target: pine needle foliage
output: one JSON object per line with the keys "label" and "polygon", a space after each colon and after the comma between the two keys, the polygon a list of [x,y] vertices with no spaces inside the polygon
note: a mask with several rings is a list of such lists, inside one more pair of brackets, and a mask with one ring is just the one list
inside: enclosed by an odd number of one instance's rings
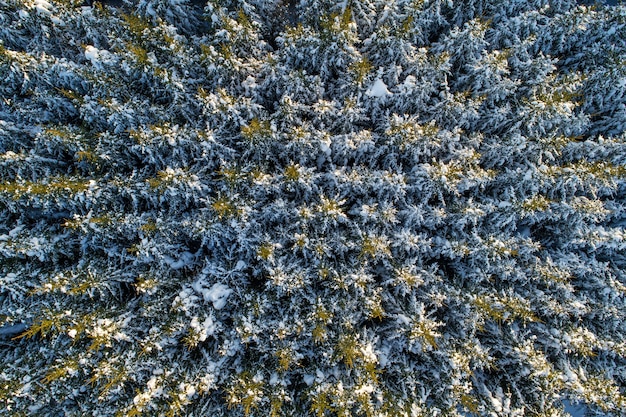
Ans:
{"label": "pine needle foliage", "polygon": [[78,0],[0,0],[0,416],[17,416],[437,416],[566,416],[562,401],[582,402],[595,415],[626,416],[626,59],[626,8],[571,0],[382,1],[162,0],[87,5]]}

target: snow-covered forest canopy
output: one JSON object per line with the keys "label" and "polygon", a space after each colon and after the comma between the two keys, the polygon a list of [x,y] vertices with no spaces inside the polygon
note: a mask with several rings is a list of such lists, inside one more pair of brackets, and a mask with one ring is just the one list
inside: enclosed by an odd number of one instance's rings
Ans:
{"label": "snow-covered forest canopy", "polygon": [[562,402],[584,403],[589,415],[625,416],[626,409],[626,7],[570,0],[207,0],[130,0],[100,3],[77,0],[0,0],[0,416],[407,416],[566,416]]}

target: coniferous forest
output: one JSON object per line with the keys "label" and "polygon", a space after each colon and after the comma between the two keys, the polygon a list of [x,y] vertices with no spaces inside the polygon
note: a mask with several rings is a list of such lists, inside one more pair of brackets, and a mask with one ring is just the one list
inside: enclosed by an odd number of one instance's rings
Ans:
{"label": "coniferous forest", "polygon": [[159,0],[87,2],[80,0],[0,0],[0,416],[311,416],[316,417],[567,416],[563,402],[584,404],[589,415],[626,416],[626,6],[570,0]]}

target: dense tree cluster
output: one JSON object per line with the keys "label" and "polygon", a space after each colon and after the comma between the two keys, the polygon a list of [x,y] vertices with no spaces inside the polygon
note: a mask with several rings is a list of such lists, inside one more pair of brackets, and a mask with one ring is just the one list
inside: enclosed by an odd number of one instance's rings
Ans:
{"label": "dense tree cluster", "polygon": [[249,416],[565,416],[562,399],[585,402],[592,413],[626,415],[626,7],[583,4],[573,0],[306,0],[294,1],[248,0],[144,0],[111,6],[75,0],[0,0],[0,415],[92,416]]}

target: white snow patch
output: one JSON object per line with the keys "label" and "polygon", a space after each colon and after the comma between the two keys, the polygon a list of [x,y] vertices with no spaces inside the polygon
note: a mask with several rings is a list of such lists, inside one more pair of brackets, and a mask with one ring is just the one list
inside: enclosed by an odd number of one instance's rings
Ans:
{"label": "white snow patch", "polygon": [[212,302],[215,309],[218,310],[222,309],[226,304],[227,298],[229,297],[233,290],[227,286],[220,283],[216,283],[209,289],[202,288],[202,293],[203,297],[206,302]]}
{"label": "white snow patch", "polygon": [[86,59],[90,61],[96,68],[100,68],[103,63],[111,63],[115,61],[114,56],[107,50],[103,49],[99,49],[91,45],[87,45],[84,54]]}
{"label": "white snow patch", "polygon": [[193,398],[196,393],[196,390],[194,386],[190,384],[180,384],[181,390],[182,391],[184,390],[185,393],[188,399],[189,399]]}
{"label": "white snow patch", "polygon": [[400,91],[405,94],[410,92],[414,90],[417,86],[417,79],[412,75],[408,75],[402,84],[398,86]]}
{"label": "white snow patch", "polygon": [[387,96],[392,94],[388,89],[386,84],[381,80],[383,79],[378,78],[374,83],[367,91],[366,93],[368,96],[375,97],[379,98]]}
{"label": "white snow patch", "polygon": [[183,252],[178,260],[175,260],[169,256],[165,256],[164,259],[170,268],[177,270],[189,265],[193,262],[194,255],[189,252]]}
{"label": "white snow patch", "polygon": [[13,273],[7,273],[4,278],[3,281],[6,283],[11,283],[17,281],[17,274]]}
{"label": "white snow patch", "polygon": [[277,385],[279,381],[279,377],[277,373],[272,373],[270,377],[269,383],[273,386]]}
{"label": "white snow patch", "polygon": [[185,264],[184,260],[179,260],[171,262],[169,266],[173,269],[176,270],[181,268],[185,266]]}
{"label": "white snow patch", "polygon": [[401,314],[398,314],[396,317],[397,320],[400,324],[407,325],[411,323],[411,319],[405,315]]}
{"label": "white snow patch", "polygon": [[500,388],[498,388],[495,393],[495,395],[490,395],[490,398],[493,409],[499,414],[503,411],[503,404],[502,400],[504,396]]}
{"label": "white snow patch", "polygon": [[39,14],[50,16],[54,8],[50,3],[45,0],[35,0],[34,4],[35,8]]}
{"label": "white snow patch", "polygon": [[330,137],[325,137],[321,139],[320,140],[320,148],[325,155],[330,156],[332,152],[330,147],[332,143]]}
{"label": "white snow patch", "polygon": [[94,64],[98,61],[100,56],[100,50],[91,45],[87,45],[89,46],[86,46],[85,51],[84,53],[86,58]]}
{"label": "white snow patch", "polygon": [[250,75],[242,82],[242,86],[244,87],[246,93],[249,94],[255,89],[258,87],[255,77],[254,77]]}
{"label": "white snow patch", "polygon": [[377,363],[378,359],[374,351],[372,344],[368,343],[366,346],[361,348],[361,351],[363,355],[363,359],[367,362],[372,363]]}
{"label": "white snow patch", "polygon": [[523,179],[526,181],[528,181],[532,180],[532,178],[533,174],[531,170],[528,170],[524,175]]}
{"label": "white snow patch", "polygon": [[388,354],[390,350],[390,349],[387,345],[380,350],[378,355],[379,365],[380,368],[383,369],[388,365],[389,361]]}
{"label": "white snow patch", "polygon": [[309,374],[305,374],[303,377],[304,382],[309,386],[311,386],[315,380],[315,378],[314,376]]}
{"label": "white snow patch", "polygon": [[216,330],[216,326],[212,318],[213,317],[208,316],[201,324],[197,317],[193,317],[190,326],[196,333],[199,341],[203,342],[210,336],[214,334]]}
{"label": "white snow patch", "polygon": [[370,394],[374,391],[374,387],[373,386],[369,384],[365,384],[356,390],[355,392],[357,395]]}

